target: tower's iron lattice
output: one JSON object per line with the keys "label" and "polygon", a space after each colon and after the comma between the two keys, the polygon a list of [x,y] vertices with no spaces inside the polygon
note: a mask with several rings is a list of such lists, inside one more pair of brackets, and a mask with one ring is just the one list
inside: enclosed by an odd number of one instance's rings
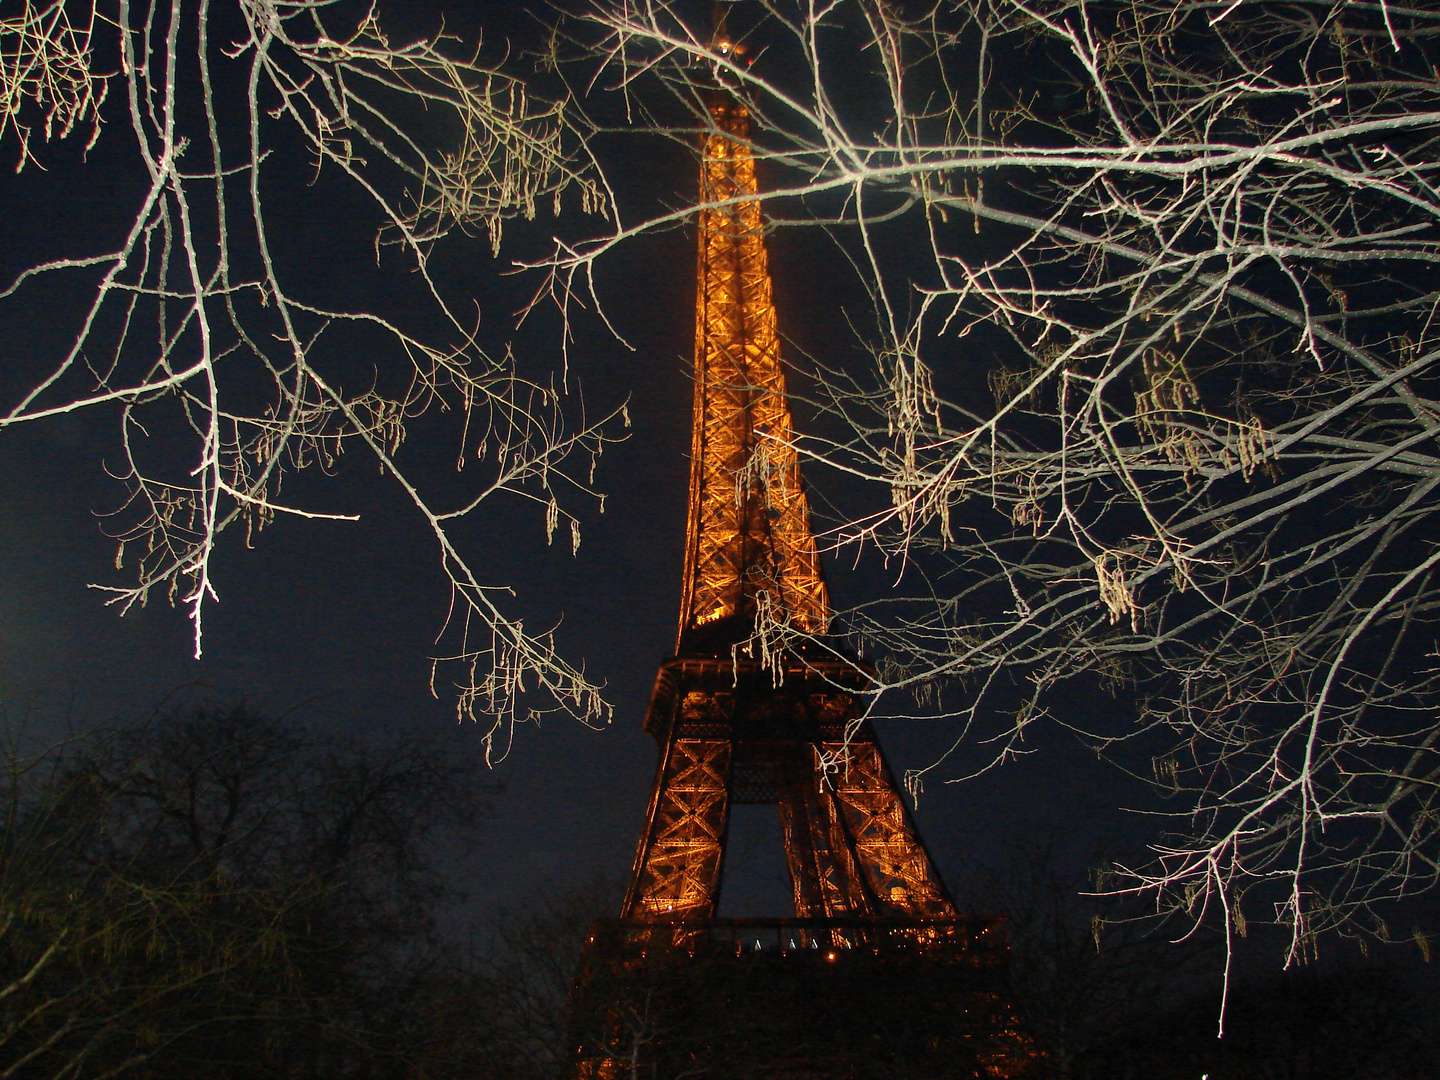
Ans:
{"label": "tower's iron lattice", "polygon": [[[576,988],[576,1057],[568,1074],[578,1080],[683,1075],[828,1078],[884,1076],[1018,1077],[1030,1055],[1002,991],[1004,948],[999,920],[959,917],[911,820],[869,723],[857,717],[856,698],[869,681],[863,665],[802,644],[777,655],[751,655],[758,622],[823,635],[830,615],[791,427],[746,108],[729,93],[716,91],[701,165],[694,420],[686,563],[676,655],[662,664],[644,724],[662,751],[621,919],[597,926]],[[778,920],[717,919],[730,807],[744,802],[778,805],[796,916]]]}
{"label": "tower's iron lattice", "polygon": [[680,621],[682,651],[687,631],[736,618],[754,617],[757,604],[773,604],[775,612],[805,632],[823,632],[829,611],[792,434],[761,214],[745,109],[730,96],[716,93],[710,101],[714,129],[707,138],[701,166],[694,418],[687,549]]}

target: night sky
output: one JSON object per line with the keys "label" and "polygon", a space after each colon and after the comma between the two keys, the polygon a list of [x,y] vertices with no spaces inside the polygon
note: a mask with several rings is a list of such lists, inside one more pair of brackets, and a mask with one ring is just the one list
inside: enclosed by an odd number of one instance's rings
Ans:
{"label": "night sky", "polygon": [[[87,583],[124,583],[98,516],[116,507],[124,491],[104,473],[116,450],[116,413],[97,409],[0,435],[0,668],[8,711],[45,733],[140,716],[179,687],[218,702],[241,698],[271,713],[294,710],[310,724],[364,734],[451,726],[458,754],[481,754],[479,730],[456,721],[450,694],[430,695],[428,660],[449,599],[431,540],[413,511],[358,453],[342,458],[334,477],[302,475],[295,490],[362,516],[356,524],[281,519],[248,550],[232,535],[217,563],[218,604],[209,609],[204,660],[194,661],[185,614],[158,601],[121,619]],[[523,905],[537,888],[567,888],[603,874],[616,881],[627,875],[652,779],[656,748],[639,726],[659,661],[673,649],[683,559],[693,340],[693,232],[674,231],[642,239],[603,263],[598,286],[628,351],[591,316],[576,323],[571,376],[593,414],[629,401],[630,437],[602,457],[595,485],[609,497],[603,517],[587,508],[578,556],[562,542],[546,548],[542,510],[516,500],[487,513],[463,533],[467,553],[497,581],[512,582],[528,627],[558,623],[557,641],[565,654],[605,681],[615,720],[605,731],[558,719],[524,727],[494,774],[506,789],[464,872],[479,904]],[[918,809],[918,824],[951,887],[961,884],[970,859],[994,859],[1015,837],[1064,834],[1081,860],[1106,847],[1127,820],[1114,809],[1144,792],[1064,736],[1049,735],[1023,761],[964,786],[930,783]],[[77,255],[128,220],[135,165],[128,126],[116,117],[82,169],[78,144],[46,148],[45,165],[13,174],[13,151],[0,147],[0,277],[7,281],[36,254]],[[289,178],[306,213],[287,219],[289,277],[343,303],[389,305],[404,316],[406,299],[375,283],[371,226],[358,227],[343,194],[309,178],[298,162]],[[822,236],[779,231],[770,246],[782,332],[794,340],[792,355],[840,355],[856,346],[837,308],[847,300]],[[504,341],[533,282],[499,273],[542,248],[557,225],[544,216],[510,231],[497,259],[481,238],[449,237],[435,256],[449,295],[476,298],[492,341]],[[693,198],[693,162],[676,149],[614,139],[601,146],[627,214]],[[11,402],[33,379],[74,301],[61,288],[37,290],[22,312],[8,306],[0,321],[3,397]],[[488,44],[528,41],[533,21],[509,4],[466,4],[446,9],[447,27],[467,38],[484,25]],[[880,723],[881,738],[896,773],[926,764],[952,740],[941,725]],[[453,436],[440,419],[415,427],[403,456],[413,467],[440,474],[453,460]],[[559,333],[553,318],[527,321],[515,348],[535,372],[559,366]],[[877,569],[826,568],[837,599],[875,586]],[[398,39],[433,27],[438,10],[382,10]],[[983,364],[958,356],[947,381],[983,385]]]}

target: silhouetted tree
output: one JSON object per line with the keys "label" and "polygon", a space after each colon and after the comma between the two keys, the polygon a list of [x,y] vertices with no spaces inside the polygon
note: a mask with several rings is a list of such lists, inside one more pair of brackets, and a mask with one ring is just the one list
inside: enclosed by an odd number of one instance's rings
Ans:
{"label": "silhouetted tree", "polygon": [[1087,1054],[1117,1035],[1139,1010],[1181,1001],[1219,978],[1214,935],[1202,935],[1177,947],[1144,911],[1115,897],[1093,895],[1094,865],[1105,861],[1093,853],[1086,857],[1062,833],[1027,830],[1005,843],[994,862],[976,861],[964,867],[961,888],[962,901],[974,910],[1002,914],[1007,921],[1009,983],[1029,1029],[1046,1052],[1048,1075],[1064,1080],[1082,1075]]}
{"label": "silhouetted tree", "polygon": [[1223,1038],[1217,1037],[1218,994],[1201,995],[1165,1008],[1154,1008],[1141,1001],[1133,1002],[1113,1036],[1089,1048],[1077,1061],[1073,1074],[1079,1080],[1190,1080],[1202,1076],[1217,1080],[1431,1080],[1440,1070],[1433,1014],[1406,979],[1393,970],[1364,968],[1328,973],[1307,969],[1233,988]]}
{"label": "silhouetted tree", "polygon": [[35,1078],[206,1075],[221,1077],[407,1077],[422,1059],[426,1076],[472,1075],[492,1040],[485,1036],[484,987],[476,955],[440,941],[435,914],[455,893],[435,863],[434,832],[470,829],[484,812],[488,791],[469,762],[434,739],[404,738],[374,745],[308,733],[293,721],[264,718],[237,706],[195,708],[74,740],[28,756],[13,751],[6,759],[0,883],[0,1075]]}

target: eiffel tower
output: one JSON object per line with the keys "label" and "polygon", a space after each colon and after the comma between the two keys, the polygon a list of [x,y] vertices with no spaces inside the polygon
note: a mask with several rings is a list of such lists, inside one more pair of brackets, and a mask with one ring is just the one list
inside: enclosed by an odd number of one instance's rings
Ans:
{"label": "eiffel tower", "polygon": [[[823,639],[830,613],[793,437],[746,108],[734,94],[718,88],[709,95],[710,124],[701,162],[694,407],[686,560],[676,653],[661,665],[643,727],[660,745],[660,761],[621,918],[595,925],[577,983],[572,1038],[577,1050],[565,1076],[579,1080],[693,1075],[799,1078],[1021,1077],[1034,1056],[1003,991],[1005,950],[1000,919],[959,916],[905,807],[869,722],[856,709],[872,673]],[[717,917],[731,807],[758,803],[778,806],[795,916],[778,919],[724,919]],[[715,51],[736,50],[721,28]]]}

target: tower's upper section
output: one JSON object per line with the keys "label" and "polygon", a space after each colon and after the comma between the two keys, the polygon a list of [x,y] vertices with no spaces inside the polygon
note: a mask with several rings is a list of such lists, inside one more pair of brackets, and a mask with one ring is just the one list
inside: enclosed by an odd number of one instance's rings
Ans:
{"label": "tower's upper section", "polygon": [[680,619],[680,651],[713,637],[734,640],[745,637],[757,614],[807,632],[824,632],[829,606],[821,574],[796,452],[779,353],[775,311],[749,135],[749,115],[742,104],[718,89],[710,100],[714,128],[707,138],[701,166],[694,419],[686,565]]}

